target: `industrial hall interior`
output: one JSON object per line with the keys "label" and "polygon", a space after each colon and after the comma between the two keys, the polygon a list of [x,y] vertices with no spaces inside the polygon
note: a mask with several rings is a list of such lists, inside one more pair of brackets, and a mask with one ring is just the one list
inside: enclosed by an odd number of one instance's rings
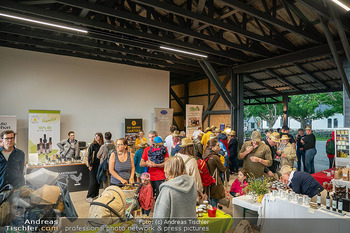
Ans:
{"label": "industrial hall interior", "polygon": [[343,233],[350,230],[350,0],[0,0],[0,231],[7,232],[210,232],[216,233],[325,232]]}

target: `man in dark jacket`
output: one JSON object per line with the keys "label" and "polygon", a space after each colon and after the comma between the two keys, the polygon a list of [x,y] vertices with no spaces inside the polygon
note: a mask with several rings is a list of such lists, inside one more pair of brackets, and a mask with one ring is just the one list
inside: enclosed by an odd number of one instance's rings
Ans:
{"label": "man in dark jacket", "polygon": [[305,158],[306,172],[310,174],[313,174],[315,171],[314,162],[314,158],[317,153],[316,147],[315,146],[316,142],[316,138],[312,131],[311,127],[309,126],[306,127],[306,132],[307,136],[302,139],[301,142],[304,146],[305,154]]}
{"label": "man in dark jacket", "polygon": [[303,163],[304,171],[306,171],[305,158],[305,153],[304,146],[301,142],[301,138],[302,140],[306,135],[304,133],[304,129],[300,128],[298,131],[298,134],[296,136],[296,152],[298,161],[297,162],[297,171],[301,171],[301,162]]}
{"label": "man in dark jacket", "polygon": [[236,172],[238,172],[239,167],[239,163],[237,155],[238,151],[238,142],[236,136],[236,132],[233,130],[232,129],[228,135],[229,143],[228,143],[230,166],[229,164],[230,170],[230,174],[232,174]]}
{"label": "man in dark jacket", "polygon": [[14,146],[15,142],[15,134],[12,130],[8,130],[1,133],[0,136],[4,146],[0,148],[0,189],[7,184],[11,184],[15,189],[19,188],[24,185],[24,177],[23,172],[24,168],[25,156],[24,152]]}
{"label": "man in dark jacket", "polygon": [[291,167],[287,165],[286,165],[282,167],[280,171],[282,176],[281,177],[281,181],[287,185],[292,188],[295,193],[308,195],[311,198],[317,194],[318,190],[323,191],[324,189],[320,183],[312,176],[309,174],[305,172],[297,171],[293,171]]}

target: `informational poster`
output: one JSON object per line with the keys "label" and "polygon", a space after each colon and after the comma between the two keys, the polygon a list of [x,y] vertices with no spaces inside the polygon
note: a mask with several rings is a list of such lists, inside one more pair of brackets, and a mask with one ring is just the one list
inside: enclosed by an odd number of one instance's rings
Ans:
{"label": "informational poster", "polygon": [[155,108],[154,111],[154,121],[155,131],[157,131],[159,136],[164,140],[169,134],[170,132],[170,126],[172,125],[173,119],[173,109],[167,108]]}
{"label": "informational poster", "polygon": [[7,130],[11,130],[17,133],[17,120],[16,116],[6,115],[0,115],[0,133]]}
{"label": "informational poster", "polygon": [[128,139],[129,145],[134,145],[135,143],[135,141],[138,136],[139,131],[142,130],[142,119],[125,119],[125,137]]}
{"label": "informational poster", "polygon": [[52,163],[56,159],[56,155],[59,150],[57,144],[60,140],[60,110],[29,110],[28,138],[28,162],[30,165],[45,164]]}
{"label": "informational poster", "polygon": [[191,138],[193,134],[193,132],[197,130],[198,128],[198,127],[202,126],[202,119],[203,105],[191,105],[187,104],[186,107],[186,135]]}

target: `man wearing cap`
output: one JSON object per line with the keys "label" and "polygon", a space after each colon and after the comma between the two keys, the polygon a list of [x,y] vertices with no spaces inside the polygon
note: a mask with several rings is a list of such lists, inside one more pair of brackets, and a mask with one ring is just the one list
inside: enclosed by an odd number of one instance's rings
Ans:
{"label": "man wearing cap", "polygon": [[202,133],[204,132],[202,132],[198,134],[197,138],[193,140],[194,146],[194,155],[198,158],[202,158],[203,151],[203,147],[201,143],[201,140],[204,134]]}
{"label": "man wearing cap", "polygon": [[280,137],[284,136],[282,135],[287,135],[288,137],[289,139],[290,137],[289,141],[293,146],[295,149],[295,140],[291,134],[289,134],[290,130],[288,126],[287,127],[286,125],[282,127],[282,133],[280,133]]}
{"label": "man wearing cap", "polygon": [[211,134],[213,134],[212,129],[209,127],[207,127],[204,132],[204,134],[202,138],[201,143],[203,146],[203,153],[204,153],[207,143],[209,140],[210,133]]}
{"label": "man wearing cap", "polygon": [[305,155],[304,146],[301,142],[301,138],[302,140],[306,135],[304,133],[304,129],[300,128],[299,130],[298,128],[298,134],[296,136],[296,146],[297,164],[297,171],[301,171],[301,161],[303,164],[303,168],[305,172],[306,170],[305,159]]}
{"label": "man wearing cap", "polygon": [[171,151],[171,147],[173,146],[173,139],[172,137],[174,136],[172,136],[175,130],[177,130],[177,127],[173,125],[170,128],[170,134],[165,138],[164,143],[165,141],[164,145],[165,147],[166,145],[169,155]]}
{"label": "man wearing cap", "polygon": [[282,135],[281,142],[279,147],[276,153],[280,156],[281,160],[281,166],[287,165],[291,167],[293,167],[294,166],[294,162],[297,157],[296,156],[296,152],[294,148],[290,142],[289,143],[290,138],[286,135]]}
{"label": "man wearing cap", "polygon": [[304,146],[305,154],[305,158],[306,172],[310,174],[312,174],[315,172],[314,163],[314,158],[317,152],[316,147],[315,149],[316,140],[315,135],[314,135],[310,126],[307,126],[306,129],[306,134],[307,134],[302,140],[301,138],[301,142]]}
{"label": "man wearing cap", "polygon": [[277,143],[281,142],[280,141],[280,137],[279,133],[275,132],[271,133],[273,134],[270,134],[262,140],[269,148],[271,152],[272,161],[272,165],[268,167],[265,167],[264,172],[270,177],[274,177],[277,172],[279,165],[279,160],[280,159],[276,158],[277,153],[276,155],[277,147],[276,149]]}
{"label": "man wearing cap", "polygon": [[171,148],[171,152],[170,155],[173,156],[181,149],[180,144],[180,132],[176,130],[175,130],[172,136],[172,138],[173,144]]}
{"label": "man wearing cap", "polygon": [[261,142],[261,133],[258,131],[254,131],[251,136],[251,141],[248,141],[243,144],[238,156],[239,160],[244,160],[243,169],[247,172],[248,176],[252,176],[255,178],[261,178],[264,174],[264,170],[265,166],[271,166],[272,162],[271,151],[269,147],[265,143]]}

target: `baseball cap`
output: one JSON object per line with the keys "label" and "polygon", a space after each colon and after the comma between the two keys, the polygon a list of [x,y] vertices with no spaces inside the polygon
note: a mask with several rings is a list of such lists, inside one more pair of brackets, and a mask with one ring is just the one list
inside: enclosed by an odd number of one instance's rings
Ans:
{"label": "baseball cap", "polygon": [[252,141],[260,142],[261,140],[261,133],[258,131],[253,131],[251,137]]}

